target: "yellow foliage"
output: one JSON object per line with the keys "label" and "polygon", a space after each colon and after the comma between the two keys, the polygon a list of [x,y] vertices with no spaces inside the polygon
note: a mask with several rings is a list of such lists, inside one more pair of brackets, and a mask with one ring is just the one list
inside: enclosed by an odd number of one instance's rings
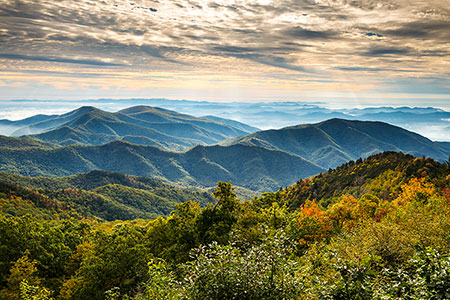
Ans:
{"label": "yellow foliage", "polygon": [[35,260],[31,260],[28,256],[29,254],[28,249],[23,257],[18,259],[12,266],[6,283],[7,287],[0,291],[0,298],[3,299],[16,300],[14,299],[20,300],[20,288],[21,282],[25,280],[36,286],[40,285],[40,279],[34,275],[37,271],[36,265],[37,261]]}
{"label": "yellow foliage", "polygon": [[419,201],[424,202],[431,197],[435,193],[435,189],[432,183],[425,182],[425,178],[412,178],[408,183],[401,186],[402,190],[401,194],[394,200],[394,203],[399,206],[402,206],[412,201]]}

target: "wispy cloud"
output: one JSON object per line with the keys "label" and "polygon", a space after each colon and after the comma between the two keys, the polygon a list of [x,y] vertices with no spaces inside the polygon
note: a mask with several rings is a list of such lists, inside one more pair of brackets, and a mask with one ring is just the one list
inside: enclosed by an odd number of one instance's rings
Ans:
{"label": "wispy cloud", "polygon": [[47,56],[49,57],[39,56],[31,56],[16,54],[0,53],[0,59],[19,60],[41,61],[42,62],[52,62],[63,63],[76,64],[96,66],[123,66],[123,64],[114,63],[106,62],[98,60],[86,59],[76,59],[57,57]]}

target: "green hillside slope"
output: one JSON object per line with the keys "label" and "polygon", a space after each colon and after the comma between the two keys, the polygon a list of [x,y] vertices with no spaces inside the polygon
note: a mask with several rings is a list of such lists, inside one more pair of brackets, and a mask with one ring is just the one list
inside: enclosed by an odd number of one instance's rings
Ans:
{"label": "green hillside slope", "polygon": [[120,173],[100,171],[92,171],[88,173],[65,177],[53,178],[38,177],[34,178],[0,172],[0,198],[9,199],[0,203],[0,210],[5,214],[16,216],[28,213],[50,219],[55,217],[66,218],[70,217],[81,218],[96,218],[106,220],[146,218],[154,218],[168,215],[174,209],[176,204],[192,200],[204,205],[212,200],[210,194],[200,190],[178,188],[167,184],[155,179],[125,175]]}
{"label": "green hillside slope", "polygon": [[233,120],[210,115],[206,115],[208,116],[202,116],[203,119],[206,119],[216,121],[222,123],[227,124],[243,131],[248,131],[246,132],[252,133],[260,130],[259,128],[248,125],[244,123]]}
{"label": "green hillside slope", "polygon": [[311,176],[324,170],[298,156],[275,150],[271,150],[261,147],[243,145],[223,146],[197,146],[185,152],[173,152],[162,150],[156,147],[135,145],[120,141],[116,141],[99,146],[69,146],[52,149],[46,148],[28,148],[18,149],[0,148],[0,171],[4,171],[29,176],[66,176],[96,169],[114,171],[134,175],[152,177],[179,184],[206,187],[214,186],[220,180],[227,181],[231,180],[234,184],[255,191],[275,190],[282,186],[289,185],[298,179]]}
{"label": "green hillside slope", "polygon": [[313,200],[324,201],[323,205],[327,205],[335,199],[345,195],[351,195],[358,198],[365,194],[369,194],[381,199],[388,200],[392,200],[397,197],[402,185],[408,183],[411,178],[443,178],[449,174],[449,162],[442,164],[429,158],[417,158],[412,155],[389,151],[374,155],[362,160],[350,161],[334,169],[322,174],[306,179],[299,180],[296,184],[287,188],[284,192],[288,203],[291,208],[297,208],[307,200]]}

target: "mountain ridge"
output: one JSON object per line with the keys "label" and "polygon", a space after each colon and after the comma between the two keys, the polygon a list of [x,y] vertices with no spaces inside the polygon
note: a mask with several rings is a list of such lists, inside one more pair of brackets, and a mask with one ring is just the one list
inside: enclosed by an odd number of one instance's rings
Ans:
{"label": "mountain ridge", "polygon": [[[227,122],[228,124],[215,120],[199,118],[169,110],[141,105],[121,110],[117,112],[107,112],[91,106],[84,106],[64,114],[29,118],[17,121],[2,121],[11,127],[20,127],[12,132],[12,136],[23,136],[60,145],[82,144],[89,145],[100,145],[115,140],[129,140],[136,144],[153,145],[166,149],[179,151],[198,144],[214,144],[232,137],[248,134],[252,127],[238,122]],[[233,127],[233,123],[240,128]]]}
{"label": "mountain ridge", "polygon": [[0,148],[0,170],[13,173],[30,176],[65,176],[97,169],[120,172],[126,174],[150,177],[177,184],[207,187],[215,186],[218,181],[231,181],[236,185],[255,191],[275,190],[282,186],[293,183],[299,178],[307,177],[323,171],[323,169],[298,156],[277,150],[273,150],[260,147],[242,145],[222,146],[204,146],[198,145],[183,152],[176,152],[165,150],[152,146],[135,145],[122,141],[115,141],[99,146],[90,146],[74,145],[48,149],[42,148]]}
{"label": "mountain ridge", "polygon": [[41,214],[48,218],[53,218],[57,214],[64,218],[70,217],[83,218],[97,218],[110,221],[120,219],[124,220],[140,218],[155,218],[161,216],[167,216],[174,209],[176,204],[188,201],[197,201],[203,206],[212,201],[212,197],[208,192],[197,189],[188,189],[173,186],[156,179],[134,176],[113,172],[96,170],[71,176],[50,178],[42,177],[29,177],[2,172],[0,172],[0,194],[7,195],[17,207],[0,206],[1,212],[13,215],[19,215],[27,213]]}
{"label": "mountain ridge", "polygon": [[[305,124],[257,132],[241,137],[232,138],[219,144],[223,145],[242,144],[263,146],[268,148],[281,150],[301,156],[325,168],[333,168],[347,161],[369,156],[373,154],[385,151],[395,151],[408,153],[418,156],[428,156],[442,161],[448,158],[448,145],[432,141],[416,133],[407,130],[400,127],[377,121],[359,121],[334,118],[314,124]],[[327,162],[326,156],[330,156],[330,153],[334,153],[335,158]]]}
{"label": "mountain ridge", "polygon": [[[255,192],[272,191],[291,184],[300,178],[306,178],[347,162],[385,151],[392,151],[408,153],[418,157],[427,156],[442,161],[448,158],[450,151],[449,143],[435,142],[405,129],[382,122],[349,120],[336,118],[313,124],[304,124],[282,128],[255,132],[251,134],[232,138],[215,145],[203,145],[171,136],[161,133],[153,139],[141,136],[134,126],[150,121],[148,114],[154,117],[154,124],[167,124],[163,122],[171,119],[176,125],[178,117],[182,120],[190,119],[196,122],[205,122],[213,127],[221,125],[163,109],[140,106],[126,109],[113,114],[90,107],[81,108],[71,115],[77,115],[71,122],[83,126],[76,128],[64,127],[42,134],[47,136],[46,140],[53,141],[52,135],[56,135],[56,139],[62,140],[62,137],[71,140],[91,143],[94,138],[97,144],[91,145],[76,144],[62,141],[65,146],[46,144],[37,140],[0,137],[0,170],[30,176],[66,176],[96,169],[120,172],[126,174],[157,178],[164,181],[184,186],[213,187],[219,181],[232,181],[235,185]],[[103,127],[91,136],[89,128],[104,116]],[[118,131],[116,127],[118,123],[127,121],[130,116],[140,115]],[[139,145],[135,142],[144,142],[149,145]],[[193,129],[196,125],[185,123]],[[111,136],[117,137],[109,142]],[[203,128],[205,133],[209,128]],[[109,137],[103,140],[103,135]]]}

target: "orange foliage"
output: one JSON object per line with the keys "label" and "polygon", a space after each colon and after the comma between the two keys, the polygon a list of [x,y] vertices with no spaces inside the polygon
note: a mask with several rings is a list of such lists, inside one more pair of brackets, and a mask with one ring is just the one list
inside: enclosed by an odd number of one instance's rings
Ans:
{"label": "orange foliage", "polygon": [[306,245],[312,243],[317,240],[321,239],[331,232],[331,228],[329,225],[328,217],[324,213],[315,200],[307,200],[300,208],[299,215],[297,219],[299,223],[301,236],[299,242]]}
{"label": "orange foliage", "polygon": [[316,201],[307,200],[301,207],[300,209],[299,216],[299,220],[301,219],[308,218],[316,220],[321,220],[323,216],[324,212],[319,207]]}

